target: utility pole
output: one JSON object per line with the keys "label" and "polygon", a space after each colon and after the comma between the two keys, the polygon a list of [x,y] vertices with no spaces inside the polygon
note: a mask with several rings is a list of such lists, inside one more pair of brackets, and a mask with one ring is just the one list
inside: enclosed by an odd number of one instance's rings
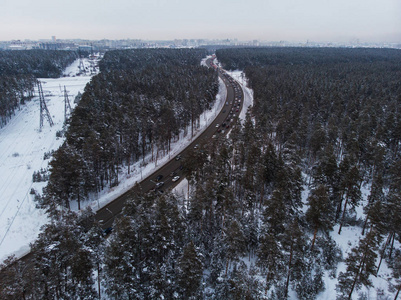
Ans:
{"label": "utility pole", "polygon": [[40,103],[40,132],[43,126],[43,118],[46,117],[50,125],[51,126],[55,125],[54,124],[52,120],[51,116],[48,110],[44,97],[42,86],[40,81],[38,81],[38,88]]}
{"label": "utility pole", "polygon": [[64,123],[66,123],[68,118],[72,111],[68,96],[65,85],[64,87],[64,98],[65,110],[64,117],[65,115]]}
{"label": "utility pole", "polygon": [[86,72],[85,67],[83,61],[83,55],[81,53],[80,49],[78,49],[78,53],[80,62],[79,65],[79,69],[81,74],[85,74],[86,76]]}

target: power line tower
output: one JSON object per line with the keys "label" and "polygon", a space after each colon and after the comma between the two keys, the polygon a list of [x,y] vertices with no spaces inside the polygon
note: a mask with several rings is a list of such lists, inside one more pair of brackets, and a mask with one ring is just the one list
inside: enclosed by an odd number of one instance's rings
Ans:
{"label": "power line tower", "polygon": [[85,67],[83,62],[83,58],[84,57],[80,56],[80,60],[79,69],[81,73],[86,74],[86,72]]}
{"label": "power line tower", "polygon": [[86,76],[86,72],[85,67],[83,61],[83,54],[82,56],[81,51],[82,50],[78,49],[78,54],[80,62],[79,63],[79,67],[78,67],[80,71],[81,74],[85,74]]}
{"label": "power line tower", "polygon": [[65,115],[64,123],[66,123],[69,116],[71,114],[72,110],[69,100],[66,88],[64,85],[64,98],[65,110],[64,117]]}
{"label": "power line tower", "polygon": [[38,88],[40,103],[40,132],[43,126],[43,121],[44,117],[46,117],[50,125],[51,126],[55,125],[54,124],[51,117],[49,112],[45,101],[41,83],[42,82],[38,81]]}

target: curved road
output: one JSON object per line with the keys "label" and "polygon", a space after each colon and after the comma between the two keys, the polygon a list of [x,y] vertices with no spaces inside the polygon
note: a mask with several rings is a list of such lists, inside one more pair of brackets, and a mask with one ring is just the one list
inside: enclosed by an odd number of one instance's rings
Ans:
{"label": "curved road", "polygon": [[[174,188],[184,177],[183,171],[179,169],[182,166],[180,157],[184,158],[189,151],[213,138],[217,138],[220,134],[227,134],[232,124],[234,125],[242,108],[244,96],[240,85],[224,71],[213,64],[212,59],[207,59],[207,65],[216,69],[220,78],[224,81],[227,89],[227,97],[225,103],[213,122],[189,145],[162,167],[141,181],[139,184],[143,192],[147,192],[154,189],[165,190]],[[119,215],[126,201],[135,192],[132,188],[96,212],[96,219],[101,222],[104,229],[111,228],[115,217]],[[180,176],[179,181],[172,182],[173,176],[170,176],[174,171],[174,176]],[[222,123],[229,124],[229,129],[223,128]],[[155,186],[158,184],[163,185],[158,188]]]}
{"label": "curved road", "polygon": [[[208,142],[213,137],[218,138],[219,135],[226,134],[230,130],[221,126],[223,123],[231,125],[235,123],[242,108],[244,96],[241,88],[237,82],[222,70],[213,64],[212,59],[208,59],[206,64],[210,67],[214,67],[217,71],[219,76],[224,82],[227,88],[227,97],[225,103],[213,122],[195,140],[172,159],[159,169],[144,179],[139,184],[145,193],[156,188],[156,184],[162,182],[164,184],[158,189],[165,190],[171,189],[177,185],[184,177],[183,171],[180,170],[181,164],[181,160],[176,157],[183,157],[197,145],[201,145]],[[134,192],[133,188],[121,195],[111,202],[97,211],[95,217],[101,223],[103,229],[111,228],[115,218],[120,214],[125,203]],[[30,252],[18,259],[29,265],[32,261],[32,253]],[[175,172],[175,176],[180,176],[179,180],[173,182],[171,172]],[[159,175],[163,176],[158,182],[157,179]]]}

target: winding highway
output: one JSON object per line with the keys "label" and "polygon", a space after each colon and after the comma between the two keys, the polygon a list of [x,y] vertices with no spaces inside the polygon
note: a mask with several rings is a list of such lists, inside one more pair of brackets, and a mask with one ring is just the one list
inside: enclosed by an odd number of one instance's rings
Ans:
{"label": "winding highway", "polygon": [[[227,90],[227,97],[223,106],[213,122],[195,139],[187,147],[156,171],[141,181],[139,184],[143,192],[148,192],[155,189],[165,191],[173,188],[185,177],[182,169],[182,159],[186,156],[188,152],[195,148],[195,149],[207,142],[212,138],[217,138],[223,134],[227,134],[231,128],[231,125],[235,124],[243,105],[243,101],[244,97],[242,89],[238,83],[223,70],[214,65],[211,57],[206,62],[209,67],[215,68],[219,76],[225,83]],[[115,219],[121,212],[127,199],[129,199],[135,190],[131,189],[100,209],[96,213],[96,218],[102,225],[103,229],[110,229]],[[179,180],[173,181],[174,176],[179,176]]]}
{"label": "winding highway", "polygon": [[[182,167],[182,160],[192,149],[197,148],[213,139],[229,132],[231,125],[235,124],[243,105],[243,101],[244,97],[243,92],[239,84],[223,70],[215,65],[210,57],[206,62],[209,67],[215,68],[219,76],[225,83],[227,90],[227,96],[224,104],[213,122],[195,139],[187,147],[156,171],[138,183],[144,193],[153,190],[161,190],[166,191],[175,187],[185,176]],[[134,192],[134,187],[129,190],[98,210],[94,217],[102,224],[102,228],[108,233],[111,231],[114,221],[120,214],[126,202]],[[32,264],[32,253],[30,252],[18,259],[23,262],[28,266]]]}

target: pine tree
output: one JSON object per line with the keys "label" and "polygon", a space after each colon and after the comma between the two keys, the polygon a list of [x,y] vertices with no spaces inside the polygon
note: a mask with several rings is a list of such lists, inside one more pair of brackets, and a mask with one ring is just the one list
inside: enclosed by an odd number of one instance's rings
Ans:
{"label": "pine tree", "polygon": [[265,290],[267,292],[275,282],[276,283],[284,275],[283,273],[285,269],[283,251],[281,244],[276,236],[267,230],[261,237],[259,242],[259,246],[257,252],[257,264],[263,271],[266,275],[266,286]]}
{"label": "pine tree", "polygon": [[375,229],[373,229],[367,234],[365,238],[361,239],[358,246],[351,249],[351,252],[345,261],[347,266],[346,273],[341,272],[338,278],[338,282],[337,288],[340,293],[337,299],[351,299],[354,289],[359,289],[361,285],[372,286],[371,280],[369,279],[370,275],[375,275],[376,273],[375,261],[377,256],[376,251],[380,241],[380,237]]}
{"label": "pine tree", "polygon": [[0,289],[0,298],[5,300],[18,299],[29,299],[31,295],[33,289],[36,282],[34,275],[30,266],[28,266],[23,262],[21,260],[17,260],[15,256],[9,256],[0,266],[0,276],[1,280]]}
{"label": "pine tree", "polygon": [[191,240],[184,248],[182,256],[178,259],[177,268],[177,275],[178,281],[177,281],[180,293],[184,299],[197,299],[201,291],[201,287],[203,268],[203,264],[201,255],[196,250],[194,245]]}
{"label": "pine tree", "polygon": [[330,201],[326,187],[323,185],[319,185],[316,189],[312,190],[310,195],[308,198],[308,209],[305,215],[307,221],[312,225],[314,229],[314,233],[312,241],[311,249],[313,249],[315,242],[316,236],[319,229],[325,231],[331,230],[334,223],[334,213],[333,208]]}
{"label": "pine tree", "polygon": [[352,207],[358,206],[359,202],[361,199],[361,193],[360,189],[361,177],[358,169],[354,164],[345,175],[343,179],[343,184],[345,197],[345,201],[341,220],[339,229],[338,234],[340,234],[345,219],[345,215],[347,211],[347,205],[351,203]]}
{"label": "pine tree", "polygon": [[226,263],[226,275],[227,273],[229,264],[238,260],[241,256],[245,254],[246,248],[246,243],[244,234],[242,229],[240,225],[236,220],[231,220],[233,221],[228,222],[224,230],[223,243],[225,247]]}
{"label": "pine tree", "polygon": [[303,274],[305,267],[305,259],[304,257],[306,253],[306,244],[304,235],[300,228],[297,219],[288,224],[286,229],[282,240],[283,246],[287,253],[287,271],[285,287],[284,292],[286,298],[288,294],[289,284],[291,280],[297,282],[303,278]]}

